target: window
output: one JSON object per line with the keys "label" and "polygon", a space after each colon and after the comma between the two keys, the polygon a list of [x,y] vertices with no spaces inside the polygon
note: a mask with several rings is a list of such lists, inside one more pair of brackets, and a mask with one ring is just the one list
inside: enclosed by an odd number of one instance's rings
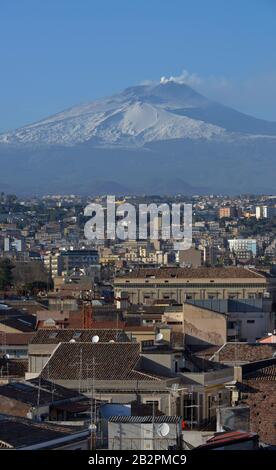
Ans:
{"label": "window", "polygon": [[52,339],[56,338],[58,334],[58,332],[52,332],[49,334],[49,338]]}
{"label": "window", "polygon": [[157,400],[146,400],[146,402],[145,403],[152,406],[151,407],[155,406],[154,407],[154,411],[156,412],[158,409],[159,405],[159,401]]}
{"label": "window", "polygon": [[77,339],[81,337],[82,333],[83,332],[80,332],[76,331],[78,332],[74,332],[73,337],[75,339]]}
{"label": "window", "polygon": [[247,320],[247,323],[250,324],[254,324],[255,322],[255,320]]}

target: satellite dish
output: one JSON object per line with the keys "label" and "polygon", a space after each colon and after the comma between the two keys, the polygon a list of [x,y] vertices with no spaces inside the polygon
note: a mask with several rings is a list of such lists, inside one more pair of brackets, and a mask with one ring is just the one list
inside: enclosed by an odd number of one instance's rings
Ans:
{"label": "satellite dish", "polygon": [[115,341],[114,340],[110,340],[109,343],[115,343]]}
{"label": "satellite dish", "polygon": [[166,423],[162,423],[162,424],[158,426],[157,431],[158,436],[162,437],[166,437],[170,431],[170,428],[168,424]]}
{"label": "satellite dish", "polygon": [[4,359],[9,360],[10,358],[10,356],[7,352],[4,356]]}
{"label": "satellite dish", "polygon": [[162,333],[158,333],[156,336],[155,340],[158,342],[162,340],[163,338],[163,334]]}
{"label": "satellite dish", "polygon": [[98,335],[96,335],[92,337],[92,343],[94,343],[94,344],[99,342],[99,338],[100,339]]}
{"label": "satellite dish", "polygon": [[68,342],[71,343],[75,343],[76,342],[75,339],[72,339]]}
{"label": "satellite dish", "polygon": [[274,335],[270,332],[266,335],[268,336],[272,336]]}

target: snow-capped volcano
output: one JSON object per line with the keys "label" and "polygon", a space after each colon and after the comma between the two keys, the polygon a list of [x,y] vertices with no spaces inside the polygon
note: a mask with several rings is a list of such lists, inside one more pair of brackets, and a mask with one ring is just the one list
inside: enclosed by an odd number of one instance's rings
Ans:
{"label": "snow-capped volcano", "polygon": [[171,82],[156,85],[146,85],[129,88],[120,94],[105,99],[74,107],[39,122],[0,136],[0,143],[14,143],[58,145],[73,145],[90,141],[99,144],[143,145],[148,142],[163,140],[183,138],[196,139],[200,138],[207,139],[224,135],[225,131],[222,127],[197,119],[191,118],[183,113],[184,109],[189,109],[199,106],[204,106],[207,100],[187,86]]}
{"label": "snow-capped volcano", "polygon": [[122,192],[133,191],[152,192],[181,192],[182,186],[191,192],[200,188],[223,191],[261,191],[274,187],[276,168],[276,123],[257,119],[215,102],[209,100],[187,85],[171,80],[162,80],[159,84],[139,85],[128,88],[122,92],[109,97],[74,107],[35,123],[7,133],[0,135],[0,186],[16,191],[20,187],[24,192],[41,191],[71,191],[106,192],[109,187]]}

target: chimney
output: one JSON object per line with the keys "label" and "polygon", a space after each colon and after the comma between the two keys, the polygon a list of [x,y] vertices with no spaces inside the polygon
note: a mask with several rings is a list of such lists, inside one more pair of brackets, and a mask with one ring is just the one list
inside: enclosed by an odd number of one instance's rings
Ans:
{"label": "chimney", "polygon": [[234,380],[238,382],[242,382],[242,367],[240,366],[234,366]]}
{"label": "chimney", "polygon": [[93,315],[92,304],[89,302],[85,302],[83,303],[82,320],[82,328],[86,329],[90,329],[92,328],[93,320]]}

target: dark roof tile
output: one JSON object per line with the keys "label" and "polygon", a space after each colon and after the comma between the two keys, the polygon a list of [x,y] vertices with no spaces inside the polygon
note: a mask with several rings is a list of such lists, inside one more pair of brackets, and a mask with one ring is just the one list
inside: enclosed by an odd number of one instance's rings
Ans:
{"label": "dark roof tile", "polygon": [[61,343],[57,348],[44,368],[42,372],[42,376],[51,380],[88,380],[92,378],[94,373],[95,380],[159,380],[144,372],[139,372],[140,352],[140,345],[137,343],[79,343],[75,343]]}
{"label": "dark roof tile", "polygon": [[68,342],[73,339],[77,342],[83,343],[84,342],[91,342],[94,335],[95,336],[99,336],[101,342],[117,341],[124,342],[129,342],[129,338],[123,330],[117,329],[103,328],[83,329],[78,329],[39,329],[36,333],[31,342],[31,344],[55,344]]}

